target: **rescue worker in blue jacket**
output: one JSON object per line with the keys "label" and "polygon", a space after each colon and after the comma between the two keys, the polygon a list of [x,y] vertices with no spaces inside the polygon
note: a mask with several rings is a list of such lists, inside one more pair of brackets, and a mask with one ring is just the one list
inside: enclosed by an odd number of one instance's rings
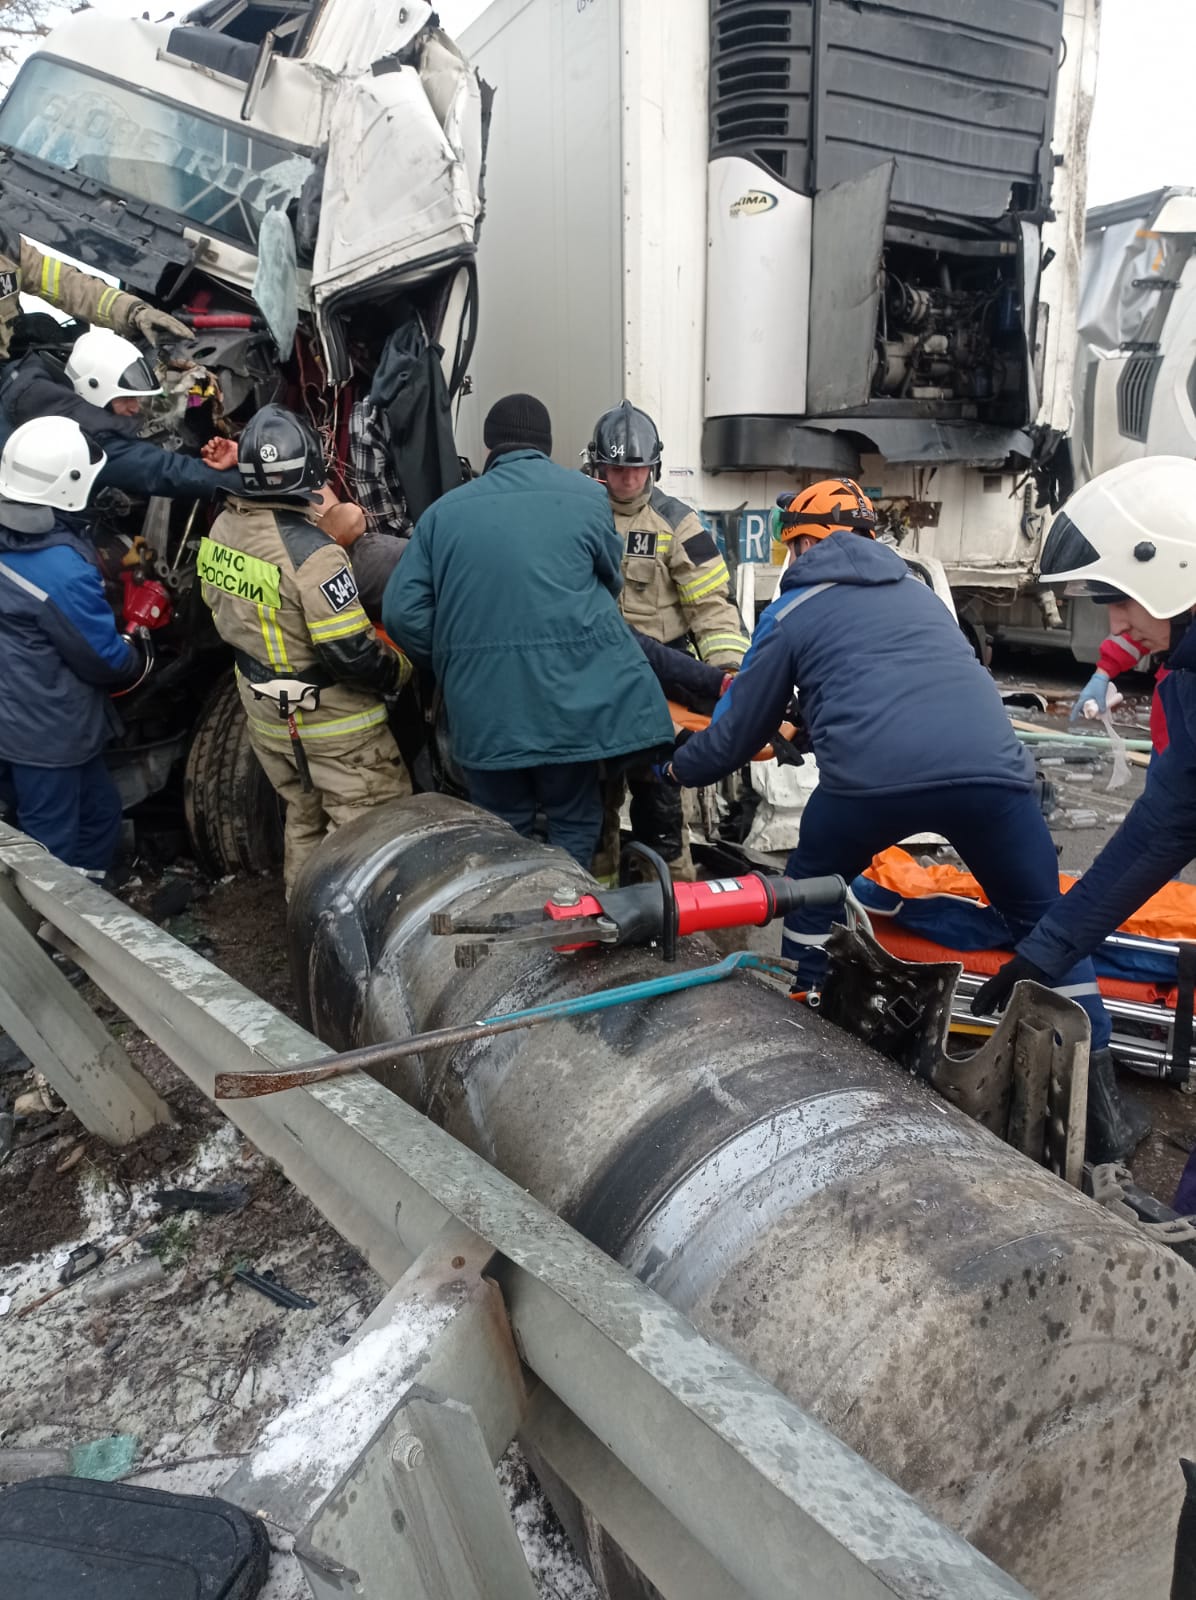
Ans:
{"label": "rescue worker in blue jacket", "polygon": [[619,613],[622,548],[603,487],[550,461],[551,423],[544,405],[529,395],[510,395],[492,406],[483,429],[489,456],[482,476],[447,493],[424,512],[384,594],[383,623],[387,633],[420,667],[434,671],[444,700],[454,756],[464,772],[471,800],[530,836],[539,809],[546,817],[549,839],[589,868],[603,821],[599,763],[672,746],[673,730],[665,699],[644,654]]}
{"label": "rescue worker in blue jacket", "polygon": [[138,683],[148,665],[141,647],[117,631],[92,546],[61,521],[61,515],[82,511],[105,460],[73,421],[57,417],[34,420],[15,431],[0,454],[0,678],[0,786],[15,803],[16,825],[66,863],[100,879],[112,864],[121,828],[121,800],[103,757],[104,746],[121,726],[110,695]]}
{"label": "rescue worker in blue jacket", "polygon": [[[1152,758],[1144,790],[1110,840],[1071,890],[1018,939],[1015,957],[977,992],[971,1007],[979,1015],[1003,1009],[1015,984],[1024,978],[1047,984],[1088,954],[1196,857],[1196,626],[1190,625],[1196,598],[1196,461],[1155,455],[1126,463],[1092,480],[1072,496],[1052,526],[1042,555],[1042,582],[1069,585],[1067,593],[1141,606],[1149,619],[1170,621],[1172,646],[1155,693],[1165,714],[1166,743]],[[1176,1209],[1196,1213],[1196,1153],[1192,1154],[1176,1197]]]}
{"label": "rescue worker in blue jacket", "polygon": [[148,363],[134,344],[109,330],[91,329],[76,339],[64,364],[51,349],[33,349],[0,373],[0,407],[6,432],[38,416],[68,416],[107,457],[95,488],[113,488],[140,496],[209,498],[239,491],[235,443],[226,440],[212,441],[216,449],[205,448],[214,465],[140,438],[143,403],[163,392]]}
{"label": "rescue worker in blue jacket", "polygon": [[[837,873],[850,882],[881,851],[918,830],[943,833],[964,859],[1017,939],[1059,898],[1056,852],[1035,796],[1033,760],[1013,731],[995,686],[939,598],[914,577],[897,552],[875,541],[875,509],[853,480],[820,482],[784,500],[774,517],[774,532],[792,551],[778,597],[762,616],[741,671],[716,710],[711,726],[680,746],[660,772],[664,781],[694,787],[715,782],[744,765],[778,728],[795,691],[819,770],[819,782],[802,815],[799,841],[785,868],[794,879]],[[1057,973],[1055,986],[1089,1012],[1094,1050],[1092,1079],[1102,1086],[1089,1097],[1089,1141],[1102,1160],[1125,1154],[1136,1141],[1119,1104],[1108,1046],[1111,1031],[1090,960],[1079,960]],[[782,952],[800,966],[794,995],[809,997],[823,979],[832,912],[811,907],[786,918]]]}

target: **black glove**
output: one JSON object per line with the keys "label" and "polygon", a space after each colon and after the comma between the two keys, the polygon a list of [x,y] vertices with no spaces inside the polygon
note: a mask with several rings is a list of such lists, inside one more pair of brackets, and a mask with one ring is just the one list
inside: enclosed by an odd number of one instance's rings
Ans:
{"label": "black glove", "polygon": [[804,757],[797,741],[791,741],[782,735],[779,730],[772,735],[771,742],[774,758],[779,766],[793,766],[800,767],[804,765]]}
{"label": "black glove", "polygon": [[1049,975],[1035,965],[1016,953],[1013,958],[984,983],[972,999],[970,1009],[973,1016],[990,1016],[1004,1011],[1014,987],[1020,981],[1028,980],[1049,986],[1051,981]]}

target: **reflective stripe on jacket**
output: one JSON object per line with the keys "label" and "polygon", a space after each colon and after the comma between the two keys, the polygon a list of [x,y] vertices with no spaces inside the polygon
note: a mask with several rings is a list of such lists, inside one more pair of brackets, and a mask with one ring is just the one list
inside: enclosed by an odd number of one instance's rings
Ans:
{"label": "reflective stripe on jacket", "polygon": [[20,291],[40,296],[68,314],[125,335],[133,329],[132,317],[146,302],[52,256],[42,254],[34,245],[6,226],[0,225],[0,358],[7,355],[13,322],[21,314]]}
{"label": "reflective stripe on jacket", "polygon": [[621,610],[635,629],[663,643],[671,643],[691,635],[701,658],[714,666],[737,667],[749,644],[737,609],[730,596],[730,575],[716,542],[691,508],[654,487],[630,503],[611,501],[615,524],[623,545]]}
{"label": "reflective stripe on jacket", "polygon": [[198,550],[196,569],[219,634],[236,652],[244,702],[255,737],[279,744],[289,741],[289,730],[270,701],[253,699],[251,683],[291,677],[320,686],[319,708],[295,714],[304,741],[356,740],[364,729],[386,722],[387,712],[382,696],[397,692],[412,672],[406,658],[378,640],[360,602],[355,581],[342,549],[293,504],[254,501],[232,497]]}

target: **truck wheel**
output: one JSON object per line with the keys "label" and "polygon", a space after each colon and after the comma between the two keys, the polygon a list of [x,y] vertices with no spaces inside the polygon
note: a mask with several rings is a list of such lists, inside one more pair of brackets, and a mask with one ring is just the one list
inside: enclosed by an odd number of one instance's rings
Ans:
{"label": "truck wheel", "polygon": [[281,865],[283,850],[281,806],[252,749],[235,679],[231,671],[208,699],[196,723],[184,773],[184,804],[187,827],[197,860],[208,873],[219,878],[234,872],[267,872]]}

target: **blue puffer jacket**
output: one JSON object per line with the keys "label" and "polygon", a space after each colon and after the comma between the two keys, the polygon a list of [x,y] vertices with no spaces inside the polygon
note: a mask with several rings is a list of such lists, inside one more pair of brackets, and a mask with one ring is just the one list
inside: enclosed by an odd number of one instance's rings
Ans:
{"label": "blue puffer jacket", "polygon": [[77,396],[60,362],[42,352],[33,352],[4,369],[0,382],[0,450],[15,427],[40,416],[63,415],[77,422],[83,431],[108,457],[97,479],[95,489],[110,487],[143,497],[210,498],[223,493],[240,493],[241,481],[237,470],[218,472],[199,460],[139,438],[140,419],[120,417]]}
{"label": "blue puffer jacket", "polygon": [[1052,977],[1067,971],[1076,960],[1095,951],[1104,939],[1196,857],[1196,627],[1192,625],[1168,659],[1169,672],[1156,691],[1163,702],[1169,739],[1168,748],[1151,759],[1144,790],[1112,837],[1080,879],[1017,947],[1019,953]]}
{"label": "blue puffer jacket", "polygon": [[[91,545],[47,515],[48,531],[23,534],[4,525],[6,507],[0,502],[0,753],[0,760],[43,767],[68,767],[88,762],[122,726],[109,697],[112,690],[134,681],[141,666],[140,653],[119,635]],[[27,524],[31,508],[22,507],[17,514]]]}
{"label": "blue puffer jacket", "polygon": [[603,486],[562,468],[536,450],[514,450],[492,457],[483,476],[444,495],[423,514],[383,596],[384,630],[419,666],[434,670],[444,697],[456,760],[465,768],[503,770],[599,759],[672,746],[673,730],[665,699],[648,662],[617,608],[623,551]]}
{"label": "blue puffer jacket", "polygon": [[993,682],[972,651],[950,612],[890,548],[853,533],[836,533],[821,541],[787,568],[778,597],[760,619],[742,670],[718,707],[711,728],[689,740],[675,755],[674,771],[686,787],[711,783],[746,763],[777,729],[796,686],[824,791],[842,794],[894,794],[937,787],[983,783],[1028,790],[1033,784],[1033,760],[1014,733]]}

